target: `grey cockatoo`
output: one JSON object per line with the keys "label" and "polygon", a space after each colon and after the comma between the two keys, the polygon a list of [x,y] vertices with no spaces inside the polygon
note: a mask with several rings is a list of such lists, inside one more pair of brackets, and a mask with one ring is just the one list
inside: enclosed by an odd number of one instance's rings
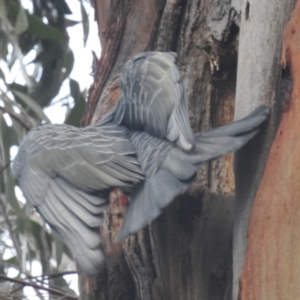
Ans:
{"label": "grey cockatoo", "polygon": [[259,127],[269,114],[269,108],[261,105],[245,118],[231,124],[202,133],[193,134],[189,124],[187,101],[180,75],[174,62],[175,53],[148,52],[136,56],[125,64],[121,78],[121,96],[115,108],[106,115],[97,123],[84,128],[77,128],[66,125],[42,125],[32,130],[26,137],[20,147],[12,168],[26,199],[33,205],[51,227],[70,248],[79,264],[87,275],[95,275],[104,257],[100,248],[101,241],[98,230],[108,201],[107,196],[112,189],[119,188],[132,196],[118,237],[123,239],[139,230],[158,216],[161,212],[176,196],[185,192],[194,178],[200,163],[219,157],[240,148],[257,133]]}

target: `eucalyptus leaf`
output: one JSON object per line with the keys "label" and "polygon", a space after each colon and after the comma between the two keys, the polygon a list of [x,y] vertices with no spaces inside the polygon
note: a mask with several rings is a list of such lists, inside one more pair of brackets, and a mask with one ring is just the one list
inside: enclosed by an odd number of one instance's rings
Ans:
{"label": "eucalyptus leaf", "polygon": [[18,35],[26,31],[29,26],[28,19],[27,20],[27,15],[23,7],[21,6],[20,5],[15,25],[15,33]]}
{"label": "eucalyptus leaf", "polygon": [[0,19],[3,21],[5,21],[7,17],[5,16],[7,16],[7,12],[5,2],[4,0],[0,0]]}
{"label": "eucalyptus leaf", "polygon": [[[31,14],[27,12],[24,13],[27,15],[28,26],[27,27],[27,32],[32,34],[42,39],[52,40],[57,41],[61,41],[65,39],[66,37],[62,32],[53,26],[49,24],[45,24],[41,18],[33,14]],[[10,1],[8,7],[7,7],[9,18],[16,19],[17,17],[19,12],[20,6],[17,2]],[[4,1],[5,0],[0,0],[0,1]],[[1,6],[0,9],[1,11]]]}
{"label": "eucalyptus leaf", "polygon": [[0,78],[3,79],[3,80],[5,84],[6,80],[4,72],[3,73],[2,69],[0,69]]}
{"label": "eucalyptus leaf", "polygon": [[81,96],[76,99],[74,107],[72,109],[66,118],[65,124],[66,124],[78,127],[80,126],[80,121],[83,115],[84,109],[85,111],[86,102],[84,97]]}
{"label": "eucalyptus leaf", "polygon": [[8,48],[8,40],[4,33],[0,31],[0,58],[1,58],[6,61],[7,57],[8,50],[7,46]]}
{"label": "eucalyptus leaf", "polygon": [[80,21],[73,20],[66,18],[65,17],[65,21],[66,27],[71,27],[76,25],[80,23]]}
{"label": "eucalyptus leaf", "polygon": [[67,294],[71,295],[76,296],[76,294],[73,290],[69,288],[69,284],[68,283],[64,277],[57,277],[52,280],[51,280],[55,286],[57,286],[62,290],[66,292]]}
{"label": "eucalyptus leaf", "polygon": [[83,28],[84,42],[84,46],[86,46],[86,44],[89,32],[89,24],[88,15],[84,6],[82,2],[80,4],[81,11],[82,23]]}
{"label": "eucalyptus leaf", "polygon": [[50,119],[47,116],[44,112],[40,105],[35,102],[32,98],[25,94],[16,90],[12,89],[11,88],[11,92],[18,97],[36,114],[41,120],[45,120],[46,122],[51,123]]}
{"label": "eucalyptus leaf", "polygon": [[79,127],[81,118],[85,109],[86,102],[85,99],[85,92],[81,93],[80,91],[78,82],[72,79],[70,79],[70,88],[71,96],[73,97],[75,104],[74,106],[66,118],[65,123],[66,124]]}
{"label": "eucalyptus leaf", "polygon": [[75,98],[76,100],[80,95],[80,88],[79,83],[75,80],[70,78],[69,84],[70,90],[71,95],[74,99],[76,102]]}
{"label": "eucalyptus leaf", "polygon": [[73,51],[69,50],[66,54],[65,58],[64,67],[65,67],[64,78],[70,77],[69,76],[72,71],[74,64],[74,56]]}
{"label": "eucalyptus leaf", "polygon": [[[35,240],[37,246],[40,253],[42,267],[44,271],[49,269],[49,259],[46,254],[47,253],[51,254],[51,245],[53,240],[51,235],[47,232],[46,232],[44,227],[37,223],[31,220],[30,219],[30,224],[31,232]],[[43,239],[45,239],[45,244],[43,240]]]}
{"label": "eucalyptus leaf", "polygon": [[41,19],[34,15],[28,14],[28,21],[29,25],[28,28],[28,32],[35,35],[40,38],[48,40],[58,41],[58,42],[63,40],[67,38],[66,37],[63,33],[53,26],[44,23]]}
{"label": "eucalyptus leaf", "polygon": [[59,238],[55,235],[53,235],[53,239],[55,250],[57,266],[57,269],[61,263],[62,258],[63,254],[64,247],[63,244]]}
{"label": "eucalyptus leaf", "polygon": [[31,34],[26,31],[19,35],[18,38],[19,45],[21,49],[23,55],[29,54],[28,53],[32,50],[36,51],[35,50],[35,48],[38,43],[38,38],[32,34]]}
{"label": "eucalyptus leaf", "polygon": [[72,12],[69,7],[65,0],[61,0],[57,2],[57,8],[61,13],[65,15],[66,14],[72,14]]}
{"label": "eucalyptus leaf", "polygon": [[22,210],[22,215],[18,215],[17,222],[17,229],[20,233],[24,235],[26,231],[27,229],[28,231],[28,223],[29,219],[26,219],[26,216],[24,210]]}
{"label": "eucalyptus leaf", "polygon": [[14,256],[4,261],[7,262],[5,263],[12,265],[16,265],[17,263],[17,258],[18,257]]}
{"label": "eucalyptus leaf", "polygon": [[9,171],[7,170],[5,171],[9,174],[7,174],[7,179],[5,187],[6,187],[5,190],[6,198],[8,202],[13,209],[16,214],[21,218],[24,218],[23,211],[20,206],[19,202],[15,194],[16,179],[12,177]]}

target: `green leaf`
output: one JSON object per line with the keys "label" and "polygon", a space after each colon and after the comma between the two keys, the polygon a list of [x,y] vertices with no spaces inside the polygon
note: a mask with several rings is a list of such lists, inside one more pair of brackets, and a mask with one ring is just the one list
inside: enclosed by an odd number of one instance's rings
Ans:
{"label": "green leaf", "polygon": [[22,234],[24,235],[26,231],[27,229],[28,231],[28,222],[29,220],[25,214],[25,212],[23,208],[22,210],[22,214],[24,215],[20,215],[18,214],[17,222],[16,223],[17,227],[17,231]]}
{"label": "green leaf", "polygon": [[18,138],[16,134],[16,133],[12,127],[7,125],[5,120],[2,120],[3,123],[2,123],[0,127],[3,141],[5,149],[5,158],[8,162],[10,159],[10,147],[14,145],[18,146]]}
{"label": "green leaf", "polygon": [[14,211],[20,218],[23,218],[23,211],[20,206],[19,202],[15,194],[16,179],[15,179],[9,174],[11,173],[7,171],[8,174],[7,179],[5,186],[5,192],[7,200]]}
{"label": "green leaf", "polygon": [[3,73],[2,69],[0,69],[0,78],[3,79],[3,80],[5,84],[6,80],[4,72]]}
{"label": "green leaf", "polygon": [[8,51],[8,40],[4,33],[0,31],[0,58],[1,58],[6,61],[6,59]]}
{"label": "green leaf", "polygon": [[81,118],[85,108],[86,103],[85,98],[85,92],[83,93],[80,92],[79,86],[78,82],[72,79],[69,80],[71,96],[73,97],[75,104],[71,111],[66,118],[65,123],[66,124],[79,127]]}
{"label": "green leaf", "polygon": [[74,290],[72,290],[69,286],[67,282],[64,278],[65,277],[56,277],[51,280],[52,285],[59,287],[61,291],[62,290],[64,291],[68,294],[73,296],[77,296]]}
{"label": "green leaf", "polygon": [[80,89],[79,84],[76,80],[72,79],[70,79],[69,84],[71,96],[75,99],[74,100],[78,98],[80,95]]}
{"label": "green leaf", "polygon": [[63,247],[64,245],[64,252],[70,259],[74,259],[73,253],[72,253],[68,247],[64,244]]}
{"label": "green leaf", "polygon": [[6,132],[7,132],[6,135],[5,141],[6,145],[9,145],[9,147],[13,146],[15,146],[13,145],[18,146],[19,143],[17,142],[19,141],[15,131],[14,130],[12,126],[8,126]]}
{"label": "green leaf", "polygon": [[35,102],[32,98],[25,94],[16,90],[12,89],[11,88],[11,92],[18,97],[36,114],[41,120],[45,120],[46,122],[51,123],[50,119],[47,116],[44,112],[40,105]]}
{"label": "green leaf", "polygon": [[70,50],[66,53],[65,58],[64,64],[65,70],[64,75],[64,79],[68,77],[69,77],[70,74],[73,68],[74,64],[74,55],[72,51]]}
{"label": "green leaf", "polygon": [[[44,23],[41,18],[29,13],[25,11],[25,13],[27,17],[28,24],[27,28],[27,32],[32,34],[40,38],[44,39],[57,41],[61,41],[67,37],[59,30],[53,26]],[[10,1],[8,6],[7,9],[10,19],[15,20],[18,16],[20,6],[17,2]],[[1,10],[1,2],[0,4],[0,12]],[[5,0],[0,0],[0,1],[4,1]]]}
{"label": "green leaf", "polygon": [[[6,123],[2,115],[0,117],[0,126],[1,130],[0,147],[1,161],[2,165],[6,165],[10,160],[10,148],[14,142],[15,138],[11,136],[12,134],[12,130]],[[16,197],[14,187],[15,189],[16,181],[11,175],[10,172],[10,168],[6,168],[0,175],[2,177],[3,175],[4,187],[4,191],[6,198],[10,205],[18,215],[22,215],[22,211],[18,201]]]}
{"label": "green leaf", "polygon": [[65,26],[67,27],[71,27],[76,25],[80,23],[80,21],[73,20],[66,18],[65,19]]}
{"label": "green leaf", "polygon": [[7,64],[7,65],[9,69],[10,71],[12,67],[15,63],[17,59],[17,57],[15,49],[13,49],[12,53],[9,57],[8,55]]}
{"label": "green leaf", "polygon": [[[50,263],[48,259],[50,259],[44,254],[48,253],[51,254],[51,251],[52,237],[49,233],[45,231],[44,227],[43,227],[37,223],[31,220],[29,220],[29,226],[28,228],[32,234],[35,240],[37,246],[40,253],[42,267],[43,271],[47,270],[48,268],[47,267]],[[46,243],[47,244],[43,243],[43,241],[44,237]]]}
{"label": "green leaf", "polygon": [[55,248],[56,259],[57,265],[57,269],[60,266],[62,258],[63,252],[64,247],[63,244],[59,238],[55,235],[53,235],[53,239]]}
{"label": "green leaf", "polygon": [[80,4],[81,9],[82,23],[83,27],[84,43],[84,47],[86,46],[86,42],[88,37],[89,31],[89,22],[88,15],[82,2]]}
{"label": "green leaf", "polygon": [[11,265],[15,265],[17,268],[17,263],[18,261],[16,256],[14,256],[6,260],[4,260],[5,262]]}
{"label": "green leaf", "polygon": [[0,19],[3,21],[7,19],[7,12],[5,2],[4,0],[0,0]]}
{"label": "green leaf", "polygon": [[25,11],[21,5],[19,8],[18,16],[17,14],[17,19],[15,25],[15,34],[19,35],[20,34],[26,31],[29,26],[29,25],[26,12]]}
{"label": "green leaf", "polygon": [[57,41],[61,41],[67,38],[64,34],[53,26],[44,23],[41,19],[34,15],[28,14],[28,22],[29,26],[27,31],[30,33],[35,35],[40,38],[50,40]]}
{"label": "green leaf", "polygon": [[33,51],[35,46],[38,42],[38,38],[35,36],[27,32],[24,32],[18,36],[18,39],[19,45],[22,51],[23,56],[24,55],[28,54],[32,49]]}
{"label": "green leaf", "polygon": [[69,7],[65,1],[66,0],[59,0],[61,1],[57,1],[56,3],[58,11],[65,15],[66,14],[72,14],[72,12]]}

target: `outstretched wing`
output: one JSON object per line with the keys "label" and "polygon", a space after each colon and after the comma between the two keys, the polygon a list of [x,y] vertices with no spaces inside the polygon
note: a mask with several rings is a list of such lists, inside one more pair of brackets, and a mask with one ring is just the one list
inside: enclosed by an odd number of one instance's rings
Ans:
{"label": "outstretched wing", "polygon": [[80,129],[63,125],[45,125],[32,130],[25,139],[13,164],[13,174],[19,178],[19,183],[26,199],[34,205],[47,222],[73,252],[84,272],[89,275],[95,275],[103,257],[100,247],[100,234],[95,230],[100,225],[107,202],[102,196],[108,190],[115,187],[131,190],[132,186],[144,178],[143,174],[135,157],[135,152],[131,144],[126,138],[126,130],[121,127],[106,125],[100,127],[92,126]]}
{"label": "outstretched wing", "polygon": [[117,105],[114,115],[114,120],[121,122],[128,128],[146,132],[151,135],[160,138],[166,138],[171,141],[177,142],[178,146],[185,150],[191,150],[194,146],[194,138],[190,127],[188,113],[188,106],[184,88],[177,68],[174,63],[176,55],[175,53],[147,52],[138,55],[129,60],[124,66],[121,78],[121,88],[122,94]]}
{"label": "outstretched wing", "polygon": [[59,176],[78,188],[91,193],[98,193],[114,187],[129,188],[137,182],[143,179],[143,174],[135,157],[135,151],[131,143],[126,137],[127,132],[125,128],[112,125],[104,125],[100,127],[91,126],[81,129],[64,125],[45,125],[32,130],[28,135],[21,146],[18,156],[14,162],[13,172],[18,176],[18,165],[29,168],[31,172],[47,175],[52,178]]}

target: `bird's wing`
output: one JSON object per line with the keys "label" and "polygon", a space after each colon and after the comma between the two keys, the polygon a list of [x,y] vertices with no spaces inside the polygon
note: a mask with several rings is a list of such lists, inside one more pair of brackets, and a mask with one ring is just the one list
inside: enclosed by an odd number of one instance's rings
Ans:
{"label": "bird's wing", "polygon": [[82,129],[75,128],[64,125],[45,125],[31,131],[20,147],[19,152],[13,164],[13,174],[19,178],[19,184],[27,200],[33,204],[51,227],[73,252],[78,262],[86,274],[95,275],[103,259],[103,255],[99,247],[101,240],[97,230],[103,218],[103,213],[108,202],[102,195],[111,188],[120,187],[126,190],[145,178],[135,157],[135,152],[132,145],[126,138],[126,132],[124,128],[106,125],[99,127],[89,127]]}
{"label": "bird's wing", "polygon": [[120,122],[129,128],[142,131],[159,138],[166,138],[172,141],[176,141],[179,146],[186,150],[191,150],[194,145],[194,140],[189,121],[187,101],[183,84],[178,69],[174,63],[176,55],[175,53],[147,52],[138,55],[129,60],[124,66],[121,78],[121,89],[122,93],[115,111],[115,120]]}
{"label": "bird's wing", "polygon": [[270,109],[266,106],[260,106],[245,118],[230,124],[202,133],[195,135],[196,145],[192,152],[186,152],[165,140],[158,139],[143,133],[135,133],[131,138],[132,142],[136,149],[136,152],[142,168],[146,176],[145,181],[139,184],[135,190],[121,229],[119,235],[119,239],[121,240],[141,229],[152,221],[161,213],[162,209],[166,206],[177,196],[185,192],[193,179],[201,163],[235,151],[239,149],[249,141],[258,131],[261,124],[265,121],[269,114]]}
{"label": "bird's wing", "polygon": [[14,163],[14,168],[17,172],[19,161],[23,156],[27,157],[20,163],[25,167],[29,168],[30,172],[48,176],[52,178],[58,176],[63,178],[74,186],[87,192],[96,193],[115,187],[127,188],[138,182],[143,178],[143,174],[135,157],[135,151],[129,140],[126,137],[126,129],[122,127],[116,126],[104,125],[100,127],[92,126],[81,129],[63,125],[45,125],[37,128],[30,132],[21,146],[18,156]]}
{"label": "bird's wing", "polygon": [[45,175],[34,173],[27,167],[22,169],[20,180],[20,185],[25,197],[37,210],[46,221],[51,228],[69,248],[73,253],[77,261],[85,273],[90,276],[96,275],[104,257],[100,247],[101,241],[98,230],[99,226],[103,220],[103,214],[107,204],[107,200],[97,195],[86,193],[76,188],[60,177],[51,178]]}

